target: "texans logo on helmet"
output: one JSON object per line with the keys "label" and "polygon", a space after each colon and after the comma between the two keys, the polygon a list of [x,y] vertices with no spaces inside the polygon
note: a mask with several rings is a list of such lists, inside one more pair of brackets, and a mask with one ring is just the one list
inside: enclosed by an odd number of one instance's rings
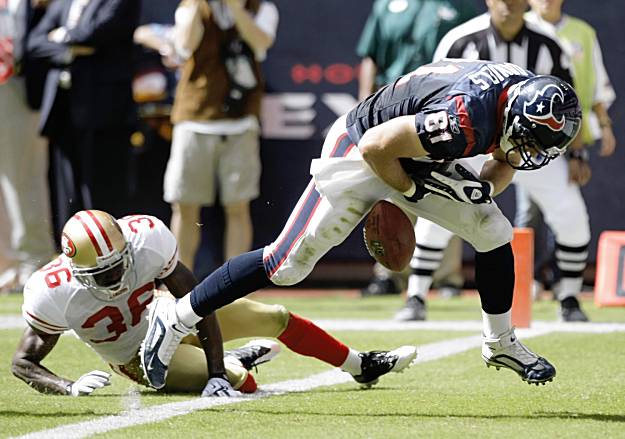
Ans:
{"label": "texans logo on helmet", "polygon": [[561,131],[565,125],[565,118],[563,114],[557,119],[553,112],[555,100],[559,99],[561,103],[564,103],[564,93],[557,85],[549,84],[535,94],[531,101],[524,103],[524,116],[531,121],[542,125],[546,125],[554,131]]}
{"label": "texans logo on helmet", "polygon": [[68,257],[71,258],[76,255],[76,247],[72,240],[64,233],[63,232],[62,237],[61,244],[63,253]]}

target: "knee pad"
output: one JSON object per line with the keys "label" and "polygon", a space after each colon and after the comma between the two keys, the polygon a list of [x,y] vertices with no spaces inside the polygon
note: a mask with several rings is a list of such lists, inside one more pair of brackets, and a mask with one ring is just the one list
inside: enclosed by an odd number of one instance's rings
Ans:
{"label": "knee pad", "polygon": [[[274,284],[280,286],[291,286],[300,282],[308,276],[313,270],[316,260],[306,261],[305,242],[299,242],[295,245],[301,247],[298,251],[292,250],[288,256],[282,261],[277,261],[265,262],[265,269],[269,276],[269,280]],[[265,256],[269,250],[272,246],[265,248]],[[302,256],[297,255],[300,251]],[[265,258],[266,261],[271,258]]]}
{"label": "knee pad", "polygon": [[497,213],[493,213],[485,215],[478,219],[475,231],[475,237],[471,242],[476,251],[481,252],[487,252],[495,249],[511,241],[513,234],[513,228],[511,224],[501,212],[497,209]]}

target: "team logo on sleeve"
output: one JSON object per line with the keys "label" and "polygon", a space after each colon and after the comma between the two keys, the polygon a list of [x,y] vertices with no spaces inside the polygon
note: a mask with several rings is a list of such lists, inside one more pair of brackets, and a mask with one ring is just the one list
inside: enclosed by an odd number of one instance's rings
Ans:
{"label": "team logo on sleeve", "polygon": [[76,255],[76,247],[72,240],[64,233],[63,232],[62,237],[61,244],[63,253],[68,257],[71,258]]}
{"label": "team logo on sleeve", "polygon": [[556,98],[560,103],[564,104],[564,93],[557,85],[549,84],[535,94],[531,101],[524,103],[523,113],[530,121],[547,126],[554,131],[561,131],[565,125],[565,118],[563,114],[559,118],[554,115],[553,111]]}

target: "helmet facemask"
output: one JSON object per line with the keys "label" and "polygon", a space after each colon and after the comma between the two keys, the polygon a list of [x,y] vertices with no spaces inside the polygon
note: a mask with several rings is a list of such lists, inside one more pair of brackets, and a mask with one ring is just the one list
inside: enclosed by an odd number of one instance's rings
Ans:
{"label": "helmet facemask", "polygon": [[517,170],[536,170],[546,165],[552,160],[562,154],[566,148],[561,149],[554,147],[543,149],[529,130],[518,122],[519,116],[515,116],[515,120],[510,124],[506,132],[502,137],[501,142],[502,148],[505,152],[506,160],[510,166]]}
{"label": "helmet facemask", "polygon": [[118,296],[128,291],[130,276],[133,271],[133,265],[134,259],[129,245],[127,242],[121,252],[114,252],[108,256],[97,257],[97,265],[94,267],[81,267],[73,265],[73,274],[77,281],[78,281],[86,287],[99,299],[108,301],[113,300]]}

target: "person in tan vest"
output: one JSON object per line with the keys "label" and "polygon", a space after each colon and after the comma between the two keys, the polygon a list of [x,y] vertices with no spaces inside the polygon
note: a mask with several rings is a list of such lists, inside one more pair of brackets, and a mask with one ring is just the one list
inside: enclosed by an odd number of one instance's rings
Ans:
{"label": "person in tan vest", "polygon": [[259,116],[263,84],[259,64],[273,43],[278,23],[278,10],[272,2],[258,0],[183,0],[177,8],[174,41],[175,50],[185,61],[181,68],[171,119],[174,125],[171,153],[164,179],[164,199],[172,205],[171,229],[178,241],[181,261],[192,268],[201,237],[199,225],[201,206],[214,206],[217,192],[225,215],[224,258],[228,259],[250,249],[252,242],[252,226],[249,205],[258,195],[261,167],[259,151]]}

